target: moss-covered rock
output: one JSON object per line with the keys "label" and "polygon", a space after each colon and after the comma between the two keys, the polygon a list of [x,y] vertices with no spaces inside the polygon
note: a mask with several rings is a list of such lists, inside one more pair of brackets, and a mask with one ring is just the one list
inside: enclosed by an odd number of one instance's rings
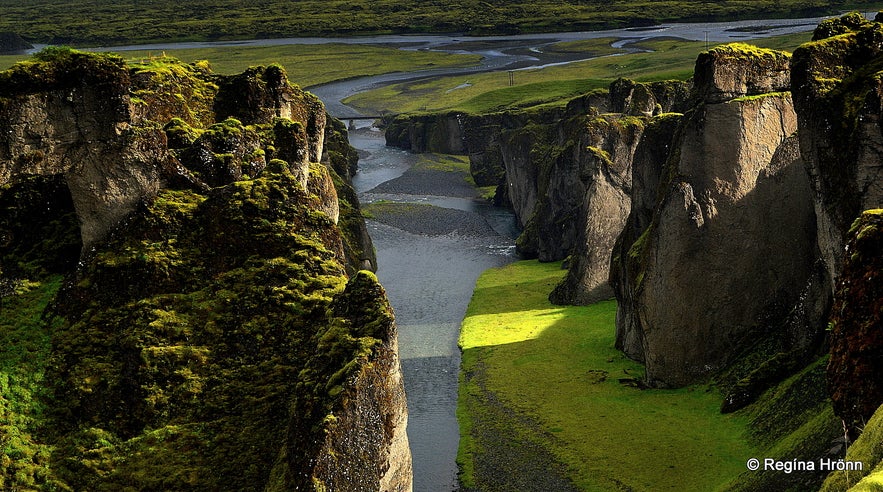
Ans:
{"label": "moss-covered rock", "polygon": [[[879,490],[883,483],[883,405],[862,425],[860,437],[848,446],[844,446],[845,456],[838,458],[853,463],[849,470],[835,471],[828,476],[820,490],[824,492],[834,492],[846,490],[855,491],[870,491]],[[854,463],[861,463],[861,469],[856,469]]]}
{"label": "moss-covered rock", "polygon": [[823,24],[816,32],[815,41],[803,45],[794,52],[792,78],[795,107],[799,116],[801,153],[805,158],[816,202],[818,222],[818,242],[831,278],[836,278],[844,261],[844,247],[848,232],[855,218],[864,210],[880,207],[883,202],[883,190],[877,185],[879,169],[879,149],[883,144],[883,137],[879,131],[881,118],[881,88],[883,84],[883,24],[864,20],[860,15],[852,14]]}
{"label": "moss-covered rock", "polygon": [[760,48],[742,43],[732,43],[716,47],[698,56],[694,74],[694,86],[699,97],[709,103],[717,103],[743,96],[763,94],[788,90],[790,86],[790,57],[788,53]]}
{"label": "moss-covered rock", "polygon": [[847,257],[837,284],[834,306],[832,310],[831,359],[829,366],[829,381],[836,412],[847,424],[853,437],[857,437],[864,425],[883,402],[883,383],[878,376],[883,371],[883,281],[879,274],[883,269],[883,209],[865,211],[855,222],[850,231],[850,238],[846,247]]}
{"label": "moss-covered rock", "polygon": [[[3,489],[102,490],[319,490],[410,489],[410,460],[404,428],[406,412],[392,312],[373,273],[347,274],[358,270],[366,237],[351,232],[365,229],[357,205],[339,206],[338,189],[352,191],[349,183],[319,161],[325,136],[325,114],[320,101],[289,85],[281,68],[255,69],[238,78],[217,77],[204,62],[188,66],[164,57],[128,67],[116,58],[57,49],[0,75],[0,109],[6,117],[0,154],[0,311],[0,339],[20,343],[20,332],[4,319],[20,320],[43,341],[27,366],[33,376],[25,380],[0,356],[0,432]],[[93,177],[136,176],[141,186],[106,186],[106,181],[75,181],[84,166]],[[113,215],[87,215],[110,205],[101,197],[124,195],[127,207]],[[76,80],[52,80],[66,70],[76,75],[88,68],[104,69]],[[67,275],[61,291],[59,276],[44,290],[37,287],[54,271]],[[102,221],[100,230],[84,233],[95,216]],[[335,162],[353,151],[340,147]],[[59,134],[78,124],[80,132]],[[40,302],[25,303],[42,291]],[[80,236],[89,238],[81,250]]]}
{"label": "moss-covered rock", "polygon": [[827,356],[820,358],[764,393],[756,403],[741,411],[750,421],[750,438],[762,457],[782,461],[793,461],[813,462],[814,470],[790,473],[769,469],[747,471],[727,487],[728,491],[778,490],[800,491],[817,489],[828,473],[818,465],[821,460],[836,459],[842,456],[837,445],[842,435],[841,423],[834,414],[826,389],[824,372]]}

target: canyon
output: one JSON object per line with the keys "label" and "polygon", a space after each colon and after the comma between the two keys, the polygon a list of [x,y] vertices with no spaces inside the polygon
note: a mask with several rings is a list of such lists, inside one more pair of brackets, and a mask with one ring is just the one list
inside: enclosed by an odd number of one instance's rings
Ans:
{"label": "canyon", "polygon": [[[811,41],[791,54],[735,43],[714,48],[699,56],[691,84],[615,82],[610,88],[574,99],[565,107],[474,115],[459,112],[398,117],[386,131],[389,144],[413,150],[469,154],[476,183],[498,185],[496,200],[512,206],[524,230],[517,242],[520,254],[546,261],[566,260],[568,275],[549,296],[553,302],[586,304],[614,296],[617,301],[617,348],[646,367],[643,384],[650,388],[674,388],[711,380],[723,391],[722,412],[748,411],[763,414],[751,423],[759,430],[769,398],[796,398],[792,384],[806,385],[801,402],[777,403],[812,408],[775,432],[772,440],[796,440],[781,457],[814,459],[825,453],[843,420],[850,440],[858,437],[882,402],[874,378],[874,358],[879,356],[879,296],[867,294],[877,282],[870,253],[881,203],[879,64],[881,25],[855,14],[821,22]],[[753,490],[795,486],[779,475],[748,476],[735,489]],[[868,468],[873,470],[883,459],[879,449],[870,453]],[[825,474],[804,479],[802,485],[817,488]],[[815,417],[815,438],[802,434]],[[853,292],[863,296],[857,306],[850,298]]]}
{"label": "canyon", "polygon": [[[26,382],[28,370],[41,375],[29,394],[2,406],[17,458],[2,460],[4,487],[164,489],[184,485],[193,490],[412,490],[411,457],[405,430],[407,415],[395,320],[384,289],[372,272],[378,264],[352,182],[357,156],[346,140],[346,130],[316,97],[290,84],[281,66],[257,67],[235,76],[215,75],[207,65],[161,58],[131,65],[116,57],[55,48],[0,74],[0,305],[7,312],[24,309],[18,301],[44,291],[33,327],[45,336],[15,376]],[[585,304],[616,297],[616,347],[646,367],[640,385],[650,391],[712,381],[721,392],[721,412],[747,412],[754,438],[780,459],[819,459],[845,429],[851,453],[868,463],[862,475],[745,473],[731,489],[826,488],[833,491],[880,480],[880,366],[880,209],[883,204],[880,119],[883,24],[852,14],[819,24],[812,41],[790,54],[735,43],[714,48],[698,57],[693,80],[641,83],[621,79],[560,107],[479,115],[459,113],[399,116],[386,129],[387,144],[413,150],[468,155],[475,183],[497,186],[496,202],[511,206],[523,230],[516,244],[520,255],[546,262],[566,260],[568,275],[549,295],[556,304]]]}

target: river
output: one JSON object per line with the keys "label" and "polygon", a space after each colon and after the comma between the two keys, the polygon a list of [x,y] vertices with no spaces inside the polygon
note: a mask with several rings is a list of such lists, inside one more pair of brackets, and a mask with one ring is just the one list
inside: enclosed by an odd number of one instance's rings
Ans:
{"label": "river", "polygon": [[[472,221],[483,221],[494,231],[481,235],[415,233],[372,220],[368,224],[377,252],[379,277],[395,310],[399,332],[399,346],[409,407],[408,433],[414,462],[414,490],[418,492],[449,492],[456,488],[456,455],[459,439],[459,428],[455,414],[460,356],[457,344],[459,328],[478,276],[483,270],[514,261],[514,216],[460,193],[437,192],[399,187],[395,193],[378,193],[378,187],[404,177],[418,157],[386,146],[381,132],[365,126],[350,133],[350,142],[362,155],[354,183],[363,203],[379,199],[433,204],[445,210],[465,212]],[[156,51],[205,47],[234,47],[330,43],[377,44],[412,50],[423,49],[459,53],[482,54],[481,64],[467,68],[395,73],[344,81],[308,88],[324,102],[330,114],[342,119],[361,115],[341,102],[346,97],[390,83],[431,77],[498,70],[516,70],[577,61],[581,58],[557,59],[545,53],[543,47],[557,42],[608,37],[620,38],[619,46],[653,37],[672,37],[716,43],[744,40],[812,30],[822,18],[804,18],[693,24],[666,24],[654,27],[603,31],[480,37],[445,35],[398,35],[366,37],[269,39],[229,42],[156,44],[109,48],[105,51],[148,50]]]}
{"label": "river", "polygon": [[[378,257],[377,274],[394,308],[399,332],[399,347],[409,411],[408,433],[414,465],[414,490],[448,492],[456,488],[456,456],[459,440],[459,428],[456,416],[457,391],[460,354],[457,345],[459,329],[477,277],[485,269],[506,264],[514,260],[515,219],[510,211],[493,207],[477,198],[466,187],[439,186],[429,195],[424,188],[432,178],[404,179],[419,157],[400,150],[386,147],[383,135],[370,127],[350,132],[350,141],[362,154],[354,184],[364,204],[377,200],[424,203],[439,207],[439,212],[449,211],[451,225],[439,229],[437,222],[427,225],[413,221],[400,228],[375,221],[367,222]],[[395,191],[383,190],[384,184]]]}

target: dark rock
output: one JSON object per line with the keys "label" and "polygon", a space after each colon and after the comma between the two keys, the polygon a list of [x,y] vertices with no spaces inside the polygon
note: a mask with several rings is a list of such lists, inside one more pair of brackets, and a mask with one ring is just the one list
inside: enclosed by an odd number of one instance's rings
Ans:
{"label": "dark rock", "polygon": [[19,34],[8,32],[2,32],[0,35],[0,54],[20,54],[25,52],[28,50],[33,49],[33,46],[18,35]]}
{"label": "dark rock", "polygon": [[883,383],[879,376],[883,371],[883,287],[883,278],[880,274],[883,270],[883,209],[865,211],[854,223],[850,231],[846,249],[846,258],[838,280],[831,320],[831,357],[828,367],[828,380],[835,411],[845,422],[852,438],[857,438],[865,424],[883,403]]}
{"label": "dark rock", "polygon": [[709,103],[718,103],[740,97],[790,90],[790,56],[783,52],[763,49],[744,44],[735,43],[716,47],[699,55],[696,62],[694,78],[695,89],[700,98]]}
{"label": "dark rock", "polygon": [[[707,102],[688,113],[672,150],[651,221],[638,237],[634,237],[646,221],[647,202],[637,209],[633,224],[618,247],[617,290],[620,309],[617,317],[618,345],[646,364],[648,380],[653,384],[681,385],[696,381],[723,368],[764,332],[771,329],[786,331],[788,313],[809,281],[817,253],[813,238],[815,219],[806,176],[803,171],[796,137],[790,137],[798,125],[788,93],[735,98],[725,103]],[[759,82],[746,78],[728,80],[719,74],[732,74],[733,57],[745,73],[751,74],[750,63],[766,63],[773,59],[776,70],[788,64],[779,63],[782,55],[749,53],[738,59],[741,48],[723,50],[707,59],[712,66],[697,62],[696,89],[713,100],[767,88],[779,88],[765,77]],[[787,351],[806,349],[795,342]],[[714,77],[699,75],[700,69]],[[799,339],[818,340],[810,335]]]}
{"label": "dark rock", "polygon": [[[281,67],[256,68],[238,77],[217,76],[204,64],[187,65],[166,57],[130,66],[117,57],[56,48],[0,74],[0,276],[0,293],[6,298],[13,265],[24,265],[26,275],[44,275],[43,270],[63,270],[68,279],[55,299],[47,299],[42,322],[52,338],[43,383],[40,422],[13,430],[46,449],[45,483],[70,490],[172,490],[314,489],[320,485],[336,490],[411,490],[411,464],[405,431],[406,413],[393,314],[384,293],[371,272],[356,272],[370,246],[356,200],[341,208],[339,196],[354,197],[349,182],[332,171],[352,165],[336,136],[336,151],[319,164],[326,132],[324,109],[320,101],[289,84]],[[18,476],[3,483],[17,489]]]}

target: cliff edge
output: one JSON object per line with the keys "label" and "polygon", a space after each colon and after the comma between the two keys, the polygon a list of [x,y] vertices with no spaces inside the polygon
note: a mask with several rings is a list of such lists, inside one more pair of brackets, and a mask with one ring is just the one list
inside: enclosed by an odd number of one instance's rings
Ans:
{"label": "cliff edge", "polygon": [[353,162],[340,126],[329,125],[321,101],[289,83],[282,67],[257,67],[231,77],[214,74],[206,62],[187,65],[166,57],[129,64],[116,57],[55,48],[0,74],[0,300],[2,336],[9,349],[2,358],[3,457],[2,488],[185,490],[411,490],[411,466],[405,427],[407,418],[393,313],[373,273],[358,269],[373,262],[355,200],[342,205],[338,193],[353,198],[347,182]]}

